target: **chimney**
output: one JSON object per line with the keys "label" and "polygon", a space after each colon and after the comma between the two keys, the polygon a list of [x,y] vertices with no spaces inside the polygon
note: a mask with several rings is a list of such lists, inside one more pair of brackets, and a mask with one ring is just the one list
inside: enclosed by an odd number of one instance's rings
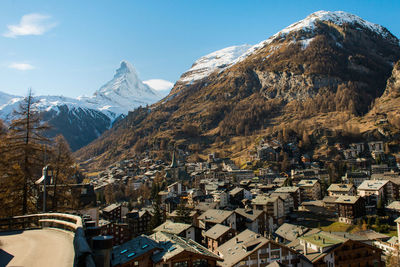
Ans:
{"label": "chimney", "polygon": [[307,242],[304,241],[303,247],[303,251],[304,255],[307,255]]}

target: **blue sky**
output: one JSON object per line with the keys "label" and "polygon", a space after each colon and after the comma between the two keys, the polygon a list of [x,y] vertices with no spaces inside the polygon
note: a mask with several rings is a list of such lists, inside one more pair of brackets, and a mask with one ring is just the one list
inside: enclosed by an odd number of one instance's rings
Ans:
{"label": "blue sky", "polygon": [[386,26],[395,36],[400,37],[400,0],[386,1],[351,1],[262,1],[244,0],[240,1],[204,0],[164,0],[160,1],[142,0],[111,1],[89,0],[85,1],[1,0],[0,16],[0,91],[12,94],[24,95],[30,86],[36,94],[53,94],[69,96],[90,95],[112,77],[121,60],[126,59],[135,66],[142,80],[155,79],[163,79],[175,82],[184,71],[188,69],[196,59],[206,54],[228,46],[244,44],[255,44],[267,38],[292,23],[302,19],[311,13],[320,10],[336,11],[341,10],[356,14],[369,21]]}

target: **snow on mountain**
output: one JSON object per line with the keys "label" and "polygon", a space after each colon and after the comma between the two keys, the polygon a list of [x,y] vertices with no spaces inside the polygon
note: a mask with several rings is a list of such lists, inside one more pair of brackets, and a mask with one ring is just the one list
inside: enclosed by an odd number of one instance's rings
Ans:
{"label": "snow on mountain", "polygon": [[[202,57],[195,62],[190,69],[181,76],[179,82],[186,84],[189,84],[195,81],[200,80],[208,76],[215,71],[221,71],[230,67],[243,60],[249,56],[255,53],[258,49],[262,48],[271,43],[275,40],[283,38],[290,33],[298,31],[312,32],[315,28],[318,21],[327,21],[340,26],[347,24],[355,25],[360,31],[361,27],[367,29],[385,38],[387,38],[395,44],[400,44],[400,41],[395,37],[383,26],[369,22],[355,15],[342,11],[336,11],[332,12],[328,11],[318,11],[311,14],[302,20],[294,23],[275,34],[266,40],[264,40],[257,44],[252,46],[247,44],[239,46],[233,46],[219,50]],[[304,50],[314,38],[307,38],[309,39],[300,40]]]}
{"label": "snow on mountain", "polygon": [[189,70],[182,75],[180,81],[186,83],[190,83],[194,81],[199,80],[206,77],[218,69],[222,70],[231,65],[238,58],[246,52],[252,46],[246,44],[245,45],[228,47],[214,52],[202,57],[195,62]]}
{"label": "snow on mountain", "polygon": [[[70,111],[77,109],[90,109],[100,111],[110,118],[111,122],[122,114],[126,114],[130,111],[138,107],[154,103],[163,97],[162,96],[140,80],[134,67],[128,61],[122,61],[113,78],[98,90],[91,97],[83,96],[76,98],[70,98],[62,96],[34,96],[37,101],[35,107],[40,111],[49,111],[53,110],[57,112],[61,106],[68,107]],[[6,121],[12,119],[12,111],[17,108],[23,97],[15,96],[0,92],[0,118]]]}

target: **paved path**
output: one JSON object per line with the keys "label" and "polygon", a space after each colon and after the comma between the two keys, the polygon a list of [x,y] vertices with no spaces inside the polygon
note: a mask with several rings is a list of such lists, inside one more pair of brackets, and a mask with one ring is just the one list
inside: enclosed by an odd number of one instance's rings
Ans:
{"label": "paved path", "polygon": [[28,230],[21,232],[0,233],[0,266],[9,266],[56,267],[73,266],[74,253],[73,242],[73,234],[62,230],[46,228],[48,229],[32,230]]}

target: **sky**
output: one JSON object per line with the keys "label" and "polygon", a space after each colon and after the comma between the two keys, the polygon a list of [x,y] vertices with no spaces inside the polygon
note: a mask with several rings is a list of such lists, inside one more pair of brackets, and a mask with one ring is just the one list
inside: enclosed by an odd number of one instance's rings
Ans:
{"label": "sky", "polygon": [[165,86],[164,79],[173,83],[178,80],[181,74],[191,67],[194,61],[204,55],[229,46],[245,44],[256,44],[291,24],[316,11],[323,10],[334,11],[341,10],[355,14],[368,21],[383,25],[396,36],[400,38],[400,0],[380,0],[301,1],[219,0],[140,0],[87,0],[83,1],[67,0],[1,0],[0,17],[0,90],[6,93],[18,95],[25,95],[29,87],[37,95],[62,95],[72,97],[83,95],[92,95],[95,91],[112,78],[121,61],[126,59],[134,65],[141,79],[145,81],[155,79],[161,87]]}

